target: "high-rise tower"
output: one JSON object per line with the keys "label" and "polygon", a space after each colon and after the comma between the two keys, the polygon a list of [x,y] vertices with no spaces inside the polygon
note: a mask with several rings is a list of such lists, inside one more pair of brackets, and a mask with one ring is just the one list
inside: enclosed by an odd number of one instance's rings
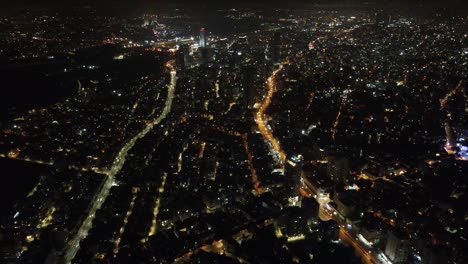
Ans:
{"label": "high-rise tower", "polygon": [[449,151],[450,150],[456,146],[456,142],[455,138],[453,134],[453,130],[449,123],[447,121],[444,126],[446,134],[446,149],[447,147]]}
{"label": "high-rise tower", "polygon": [[186,69],[184,68],[188,65],[190,58],[190,49],[189,45],[186,44],[182,44],[176,52],[176,64],[179,69]]}
{"label": "high-rise tower", "polygon": [[388,231],[387,235],[387,239],[385,249],[385,255],[394,263],[408,263],[409,247],[408,241],[405,236],[403,232]]}
{"label": "high-rise tower", "polygon": [[244,66],[241,70],[241,75],[243,92],[243,96],[245,109],[253,109],[254,107],[256,97],[257,93],[255,86],[255,68],[251,66]]}
{"label": "high-rise tower", "polygon": [[346,183],[348,179],[347,178],[349,170],[348,167],[348,162],[347,158],[340,156],[329,156],[328,159],[327,169],[327,173],[331,180],[335,183]]}
{"label": "high-rise tower", "polygon": [[273,37],[272,43],[271,46],[271,60],[273,64],[277,65],[281,63],[281,33],[278,31],[276,31]]}
{"label": "high-rise tower", "polygon": [[199,34],[199,47],[204,48],[206,44],[205,28],[201,28]]}

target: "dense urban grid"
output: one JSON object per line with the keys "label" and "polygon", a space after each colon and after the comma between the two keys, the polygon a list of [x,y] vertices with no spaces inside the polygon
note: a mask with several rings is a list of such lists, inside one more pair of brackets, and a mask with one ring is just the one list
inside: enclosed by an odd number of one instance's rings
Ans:
{"label": "dense urban grid", "polygon": [[[406,14],[395,9],[325,7],[299,10],[246,8],[210,10],[200,14],[190,9],[164,9],[136,15],[104,15],[89,7],[74,7],[67,11],[33,10],[0,17],[0,58],[2,79],[30,86],[30,96],[12,86],[1,101],[0,160],[41,168],[26,191],[2,212],[0,227],[0,263],[300,263],[407,263],[418,264],[468,263],[468,190],[468,17],[435,12],[428,14]],[[2,177],[27,177],[2,169]]]}

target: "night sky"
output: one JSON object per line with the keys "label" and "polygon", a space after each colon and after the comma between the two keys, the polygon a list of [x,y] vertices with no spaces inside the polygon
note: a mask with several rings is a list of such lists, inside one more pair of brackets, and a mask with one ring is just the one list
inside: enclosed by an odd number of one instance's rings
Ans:
{"label": "night sky", "polygon": [[217,0],[200,0],[196,1],[192,0],[101,0],[97,1],[87,0],[42,0],[38,1],[30,0],[17,0],[15,1],[9,1],[9,3],[2,3],[5,5],[17,7],[21,7],[29,5],[42,6],[62,6],[88,4],[103,6],[152,6],[156,7],[162,5],[194,5],[227,6],[250,5],[267,5],[288,6],[300,4],[312,4],[310,5],[319,4],[323,5],[332,4],[355,5],[365,4],[372,5],[387,5],[400,4],[424,6],[424,7],[432,5],[442,5],[448,8],[450,4],[455,5],[466,5],[466,1],[460,0],[448,0],[444,1],[432,0],[375,0],[371,1],[361,0],[280,0],[253,0],[249,1],[243,0],[239,1],[229,0],[225,0],[221,1]]}

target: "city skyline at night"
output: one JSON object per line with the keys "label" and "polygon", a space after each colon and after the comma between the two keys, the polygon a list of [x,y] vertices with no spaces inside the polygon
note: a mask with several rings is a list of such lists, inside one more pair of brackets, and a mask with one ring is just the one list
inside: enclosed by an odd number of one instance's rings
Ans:
{"label": "city skyline at night", "polygon": [[45,1],[40,5],[26,0],[11,4],[0,13],[0,75],[4,89],[0,101],[0,263],[88,264],[93,263],[320,263],[437,264],[468,263],[468,195],[468,17],[461,1],[436,2],[354,1],[233,2],[219,3],[212,1],[104,1],[96,5],[87,1]]}

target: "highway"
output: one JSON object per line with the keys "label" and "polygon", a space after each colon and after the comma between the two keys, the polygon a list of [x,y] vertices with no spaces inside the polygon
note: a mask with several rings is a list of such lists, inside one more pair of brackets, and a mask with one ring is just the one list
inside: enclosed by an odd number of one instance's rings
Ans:
{"label": "highway", "polygon": [[[268,91],[259,109],[256,114],[256,122],[263,137],[270,142],[271,151],[277,156],[279,156],[283,167],[286,160],[286,155],[281,148],[278,140],[273,135],[265,120],[265,111],[271,102],[271,99],[276,89],[275,77],[283,68],[283,64],[289,62],[287,60],[281,64],[279,68],[274,71],[267,81],[267,85]],[[372,248],[368,249],[359,242],[354,234],[346,229],[346,221],[340,219],[340,213],[328,203],[324,205],[327,209],[331,219],[338,223],[340,227],[340,237],[342,241],[352,246],[366,264],[373,263],[382,263],[378,257],[379,252]],[[335,123],[335,129],[338,124],[339,116],[343,105],[347,100],[346,94],[343,99],[342,104]],[[315,194],[318,200],[320,196],[311,189],[306,186],[305,187],[314,194]],[[318,204],[322,201],[317,200]]]}
{"label": "highway", "polygon": [[171,110],[173,98],[177,81],[176,70],[174,66],[175,61],[173,60],[167,62],[165,66],[170,71],[171,77],[170,83],[168,85],[168,93],[163,111],[159,116],[151,122],[147,123],[146,127],[127,142],[118,153],[112,164],[111,168],[107,174],[106,172],[106,178],[101,188],[95,196],[91,204],[87,215],[75,235],[69,239],[65,249],[62,263],[69,264],[74,258],[79,249],[80,242],[85,238],[92,227],[96,212],[100,208],[107,198],[110,190],[115,181],[115,177],[122,169],[125,163],[127,154],[134,146],[137,141],[142,138],[164,119]]}
{"label": "highway", "polygon": [[374,263],[372,260],[371,253],[370,255],[371,252],[366,249],[362,246],[360,245],[359,241],[355,238],[348,232],[344,228],[340,227],[340,229],[339,236],[341,240],[350,245],[352,245],[355,250],[356,253],[360,256],[362,260],[365,264],[369,264]]}
{"label": "highway", "polygon": [[[356,232],[351,229],[348,230],[347,224],[344,216],[342,216],[340,212],[330,204],[331,200],[328,200],[326,204],[321,203],[320,199],[321,195],[315,192],[314,189],[318,190],[317,186],[313,186],[309,181],[307,184],[303,184],[302,188],[306,190],[311,197],[316,197],[317,203],[321,204],[321,210],[323,209],[327,212],[323,212],[331,217],[328,218],[334,221],[338,224],[340,229],[339,236],[342,242],[353,247],[356,253],[360,256],[362,260],[365,264],[379,263],[385,264],[386,262],[379,256],[383,254],[377,249],[372,247],[368,247],[362,243],[358,240]],[[309,188],[308,184],[312,185],[310,187]]]}
{"label": "highway", "polygon": [[453,89],[444,96],[444,98],[440,99],[440,110],[444,110],[447,104],[448,99],[453,95],[456,94],[459,89],[463,86],[464,82],[463,78],[462,80],[460,80],[454,89]]}
{"label": "highway", "polygon": [[267,83],[267,87],[268,91],[263,101],[256,114],[255,120],[258,126],[260,132],[264,138],[270,142],[271,150],[276,156],[280,157],[281,166],[284,172],[284,164],[286,160],[286,155],[281,148],[279,142],[273,135],[265,120],[265,112],[268,107],[275,92],[276,88],[276,83],[275,78],[278,73],[283,69],[283,64],[280,64],[279,68],[273,71],[272,75],[268,78]]}

